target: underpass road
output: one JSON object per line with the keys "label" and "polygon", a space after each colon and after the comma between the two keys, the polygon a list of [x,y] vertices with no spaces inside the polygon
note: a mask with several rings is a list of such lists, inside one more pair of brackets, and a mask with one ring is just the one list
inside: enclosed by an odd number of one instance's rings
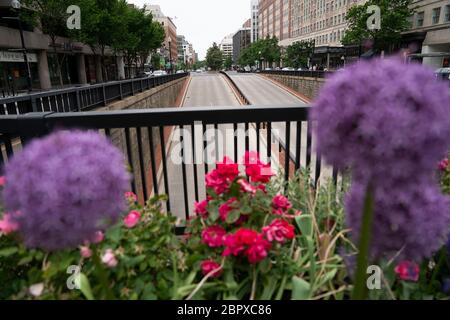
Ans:
{"label": "underpass road", "polygon": [[[183,220],[186,214],[193,215],[194,211],[195,191],[195,180],[198,181],[198,201],[204,200],[206,196],[204,181],[205,172],[211,171],[215,167],[216,159],[221,161],[225,154],[234,160],[234,132],[232,124],[220,124],[216,133],[212,124],[205,127],[213,132],[207,132],[206,137],[207,148],[204,150],[203,129],[201,124],[195,124],[192,131],[192,126],[174,128],[167,155],[167,171],[168,169],[170,212]],[[207,106],[211,107],[226,106],[241,106],[225,76],[218,73],[203,73],[201,74],[193,74],[182,107]],[[231,74],[233,79],[252,104],[280,106],[287,108],[293,106],[306,105],[303,101],[270,81],[254,74]],[[245,151],[245,124],[238,124],[238,133],[237,160],[241,159]],[[301,164],[305,166],[306,158],[307,122],[303,122],[302,126],[301,147]],[[276,141],[285,141],[285,123],[272,123],[273,135]],[[261,128],[260,137],[260,152],[263,161],[267,161],[265,156],[267,153],[266,130]],[[256,150],[257,135],[254,125],[249,126],[249,150]],[[290,153],[295,156],[296,136],[296,122],[291,122],[290,134],[291,138]],[[278,148],[273,143],[272,148],[272,168],[276,171],[279,167],[279,161],[274,150]],[[313,151],[312,156],[312,171],[314,173],[315,155]],[[185,165],[183,174],[182,156],[181,149],[185,154],[184,161]],[[160,178],[159,188],[163,190],[163,182]],[[206,171],[204,162],[207,158],[208,164]],[[185,193],[187,197],[187,203],[185,203]],[[216,115],[220,119],[220,112]],[[191,144],[194,140],[195,147]],[[182,178],[185,173],[186,179]]]}
{"label": "underpass road", "polygon": [[[228,72],[233,80],[250,102],[253,105],[262,105],[278,106],[288,108],[294,106],[308,106],[305,102],[269,80],[256,74],[244,74],[233,72]],[[306,166],[307,140],[307,122],[302,122],[301,135],[300,162],[302,166]],[[297,126],[297,122],[291,122],[290,127],[290,146],[289,151],[292,159],[295,159],[297,141],[296,136]],[[285,145],[286,139],[286,123],[272,123],[273,135]],[[311,173],[315,172],[316,152],[314,152],[316,145],[315,135],[312,133]],[[328,166],[322,164],[321,169],[322,172],[321,179],[332,176],[332,169]],[[314,127],[310,130],[314,133]]]}

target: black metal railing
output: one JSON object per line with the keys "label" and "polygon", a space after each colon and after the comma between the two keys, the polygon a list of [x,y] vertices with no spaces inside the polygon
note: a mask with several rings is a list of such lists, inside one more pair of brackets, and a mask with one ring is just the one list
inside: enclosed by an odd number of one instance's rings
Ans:
{"label": "black metal railing", "polygon": [[114,101],[122,99],[164,84],[187,76],[188,73],[172,74],[163,76],[142,78],[109,82],[105,83],[40,92],[0,99],[0,115],[21,114],[32,112],[46,112],[50,111],[57,112],[66,112],[87,111],[104,106]]}
{"label": "black metal railing", "polygon": [[296,76],[299,77],[322,78],[325,78],[333,74],[333,71],[327,71],[317,70],[315,71],[311,70],[293,71],[273,70],[265,70],[260,72],[263,74],[274,75]]}
{"label": "black metal railing", "polygon": [[[26,143],[36,137],[42,136],[56,129],[63,129],[77,128],[98,130],[109,137],[125,154],[134,177],[130,188],[142,199],[147,199],[150,195],[166,194],[170,197],[166,204],[169,211],[178,203],[178,208],[174,214],[181,217],[187,217],[193,213],[193,200],[199,201],[206,197],[203,183],[205,174],[215,165],[207,160],[212,155],[207,150],[207,143],[213,143],[216,151],[221,148],[216,137],[206,141],[204,135],[207,129],[223,130],[224,126],[231,128],[233,135],[228,143],[231,151],[228,155],[237,162],[243,154],[238,152],[238,147],[259,151],[269,159],[273,159],[276,148],[272,147],[274,130],[283,131],[278,137],[282,136],[284,145],[278,166],[291,169],[285,171],[285,180],[289,180],[294,170],[304,166],[313,166],[313,179],[317,182],[325,165],[319,156],[315,155],[312,146],[314,141],[311,131],[312,124],[308,119],[308,107],[303,106],[293,107],[268,107],[248,106],[244,107],[221,107],[169,108],[99,112],[97,111],[60,113],[50,112],[0,116],[0,169]],[[190,135],[180,134],[182,162],[174,166],[170,155],[174,142],[173,133],[175,128],[189,131]],[[176,188],[169,188],[170,183],[180,180]],[[332,177],[337,183],[337,171],[332,169]],[[290,157],[289,152],[294,154],[293,166],[289,161]],[[264,130],[261,126],[262,122],[268,125]],[[201,155],[197,154],[197,149],[201,147]],[[249,127],[253,134],[249,134]]]}

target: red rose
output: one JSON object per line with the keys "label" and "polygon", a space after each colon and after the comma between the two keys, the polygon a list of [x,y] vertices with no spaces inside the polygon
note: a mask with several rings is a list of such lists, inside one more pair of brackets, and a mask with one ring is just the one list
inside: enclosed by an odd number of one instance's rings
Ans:
{"label": "red rose", "polygon": [[283,243],[287,240],[293,239],[295,235],[294,231],[294,227],[286,221],[281,219],[275,219],[270,225],[263,228],[263,233],[268,241],[272,242],[275,241]]}
{"label": "red rose", "polygon": [[218,226],[210,226],[202,231],[202,239],[204,243],[210,247],[221,247],[224,243],[224,239],[226,232],[222,227]]}
{"label": "red rose", "polygon": [[219,215],[222,221],[226,222],[229,212],[234,209],[233,208],[232,205],[236,202],[237,204],[237,199],[233,197],[234,198],[231,198],[226,202],[219,207]]}
{"label": "red rose", "polygon": [[419,278],[419,274],[420,270],[419,265],[413,262],[409,261],[403,261],[396,266],[394,270],[395,272],[401,280],[417,282]]}
{"label": "red rose", "polygon": [[238,164],[236,164],[228,157],[224,157],[223,161],[221,163],[217,163],[216,165],[217,169],[216,169],[218,174],[223,178],[229,181],[229,182],[234,180],[239,174],[239,171]]}
{"label": "red rose", "polygon": [[208,216],[207,205],[208,207],[208,200],[204,200],[200,202],[195,202],[194,205],[195,209],[194,210],[197,215],[203,218],[207,218]]}
{"label": "red rose", "polygon": [[271,243],[265,239],[263,237],[260,233],[254,240],[247,250],[246,253],[248,260],[251,264],[255,264],[265,259],[266,258],[271,247]]}
{"label": "red rose", "polygon": [[216,262],[212,260],[206,260],[201,263],[201,265],[202,271],[205,276],[211,272],[215,270],[219,269],[219,270],[213,273],[211,277],[219,277],[223,272],[223,270],[220,265]]}
{"label": "red rose", "polygon": [[219,174],[217,170],[214,170],[209,173],[205,176],[206,187],[211,188],[219,195],[223,193],[228,189],[229,185],[229,184],[226,179]]}

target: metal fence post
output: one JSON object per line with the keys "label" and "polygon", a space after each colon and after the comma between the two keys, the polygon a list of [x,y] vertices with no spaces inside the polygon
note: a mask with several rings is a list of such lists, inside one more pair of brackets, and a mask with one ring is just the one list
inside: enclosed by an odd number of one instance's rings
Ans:
{"label": "metal fence post", "polygon": [[76,97],[77,111],[80,112],[81,110],[81,103],[80,94],[80,90],[77,89],[76,92]]}
{"label": "metal fence post", "polygon": [[32,112],[38,112],[37,107],[36,97],[32,96],[31,97],[31,106]]}
{"label": "metal fence post", "polygon": [[106,106],[107,105],[106,92],[105,88],[105,84],[102,84],[103,101],[103,106]]}

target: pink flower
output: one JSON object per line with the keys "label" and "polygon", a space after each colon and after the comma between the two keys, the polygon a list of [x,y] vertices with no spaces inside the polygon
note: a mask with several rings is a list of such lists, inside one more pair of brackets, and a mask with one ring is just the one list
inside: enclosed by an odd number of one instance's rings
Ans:
{"label": "pink flower", "polygon": [[272,209],[273,214],[280,215],[282,215],[286,213],[286,211],[292,207],[292,205],[286,197],[282,195],[276,195],[272,200],[272,205],[273,211]]}
{"label": "pink flower", "polygon": [[208,204],[208,200],[204,200],[200,202],[195,202],[194,205],[195,209],[194,209],[196,214],[201,217],[205,219],[208,217],[208,213],[207,208]]}
{"label": "pink flower", "polygon": [[0,221],[0,232],[6,235],[14,232],[18,230],[19,227],[17,223],[13,221],[12,216],[13,215],[9,213],[5,213],[3,217]]}
{"label": "pink flower", "polygon": [[250,178],[251,182],[256,182],[267,183],[273,175],[270,164],[266,164],[260,161],[260,158],[258,153],[254,151],[246,151],[244,157],[244,164],[246,167],[246,173]]}
{"label": "pink flower", "polygon": [[245,251],[248,245],[252,244],[258,235],[256,231],[249,229],[241,228],[235,232],[237,233],[226,236],[224,241],[225,249],[222,255],[225,256],[233,255],[236,256],[240,254]]}
{"label": "pink flower", "polygon": [[226,230],[219,226],[210,226],[202,231],[202,241],[207,245],[210,247],[221,247],[224,243],[224,238],[226,234]]}
{"label": "pink flower", "polygon": [[219,174],[217,170],[214,170],[210,172],[205,176],[206,187],[211,188],[215,191],[215,193],[219,195],[223,193],[228,189],[229,185],[229,184],[225,178],[220,175]]}
{"label": "pink flower", "polygon": [[263,237],[260,233],[254,240],[247,250],[246,253],[248,260],[251,264],[255,264],[265,259],[266,258],[271,247],[271,243],[265,239]]}
{"label": "pink flower", "polygon": [[135,193],[131,192],[125,192],[125,196],[126,200],[130,202],[131,203],[137,202],[137,195]]}
{"label": "pink flower", "polygon": [[97,244],[103,241],[104,239],[104,233],[101,231],[97,231],[94,235],[93,239],[92,240],[94,244]]}
{"label": "pink flower", "polygon": [[419,278],[419,274],[420,270],[419,265],[413,262],[409,261],[403,261],[397,265],[394,270],[395,272],[401,280],[417,282]]}
{"label": "pink flower", "polygon": [[126,217],[124,217],[123,221],[126,227],[129,228],[134,228],[138,223],[141,217],[141,213],[139,211],[133,210],[134,211],[130,211]]}
{"label": "pink flower", "polygon": [[216,164],[217,169],[216,169],[218,174],[225,179],[229,181],[229,182],[234,180],[239,174],[239,171],[238,164],[236,164],[228,157],[224,157],[223,161],[219,163]]}
{"label": "pink flower", "polygon": [[206,260],[201,263],[201,265],[202,271],[204,275],[206,275],[213,271],[219,269],[219,268],[221,269],[213,273],[211,277],[218,277],[223,274],[223,270],[220,265],[216,262],[212,260]]}
{"label": "pink flower", "polygon": [[225,249],[222,254],[224,256],[228,256],[230,255],[237,256],[242,253],[245,249],[245,246],[238,242],[237,237],[233,234],[232,234],[225,236],[224,242],[225,248]]}
{"label": "pink flower", "polygon": [[241,228],[235,233],[236,239],[239,243],[244,245],[248,245],[252,244],[258,235],[259,234],[255,231],[250,229],[245,228]]}
{"label": "pink flower", "polygon": [[0,187],[3,187],[4,186],[6,181],[4,176],[0,176]]}
{"label": "pink flower", "polygon": [[234,208],[232,207],[233,203],[237,203],[237,199],[233,197],[234,198],[231,198],[226,202],[219,207],[219,215],[222,221],[226,222],[229,212],[233,210]]}
{"label": "pink flower", "polygon": [[448,160],[449,159],[446,159],[442,160],[439,164],[439,169],[440,171],[444,171],[448,168],[450,168],[450,164]]}
{"label": "pink flower", "polygon": [[83,258],[90,258],[92,256],[92,252],[90,248],[87,246],[81,246],[80,249],[80,253]]}
{"label": "pink flower", "polygon": [[293,239],[295,235],[294,231],[294,227],[286,221],[281,219],[275,219],[270,225],[263,228],[262,230],[267,240],[271,242],[276,241],[280,243],[284,243],[286,239],[287,240]]}
{"label": "pink flower", "polygon": [[258,189],[255,187],[250,183],[243,179],[239,179],[237,182],[241,187],[241,188],[243,191],[254,195]]}
{"label": "pink flower", "polygon": [[246,174],[251,178],[249,179],[253,182],[257,182],[266,183],[270,180],[273,175],[270,164],[265,164],[259,163],[261,164],[252,165],[248,165],[246,168]]}
{"label": "pink flower", "polygon": [[104,264],[110,268],[113,268],[117,266],[118,262],[114,253],[112,249],[107,249],[101,258],[101,260]]}

